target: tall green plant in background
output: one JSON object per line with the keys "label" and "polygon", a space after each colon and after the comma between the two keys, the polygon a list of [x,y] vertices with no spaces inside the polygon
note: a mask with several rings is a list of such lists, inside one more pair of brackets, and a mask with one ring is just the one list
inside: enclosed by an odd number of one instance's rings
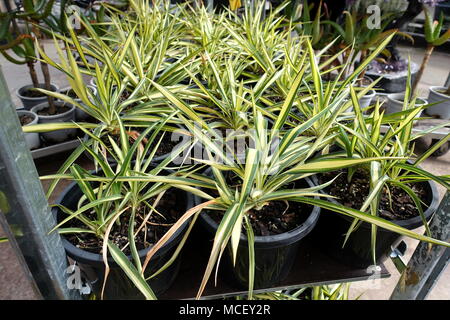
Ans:
{"label": "tall green plant in background", "polygon": [[[10,12],[0,13],[0,40],[4,40],[8,43],[0,46],[0,50],[4,57],[9,61],[16,64],[27,64],[32,82],[34,88],[39,88],[39,82],[34,65],[41,56],[36,54],[36,45],[41,51],[45,50],[42,42],[43,36],[39,24],[50,15],[55,0],[48,1],[40,0],[42,1],[24,0],[22,3],[23,7],[16,8]],[[40,64],[44,79],[44,86],[47,90],[51,90],[51,82],[50,75],[47,63],[41,61]],[[50,96],[48,99],[50,114],[56,114],[56,109]],[[19,30],[17,21],[24,22],[24,31]],[[10,48],[18,58],[14,57],[7,52]],[[13,33],[10,32],[10,26],[13,26]]]}
{"label": "tall green plant in background", "polygon": [[[444,25],[444,16],[442,12],[439,20],[434,22],[428,7],[425,5],[423,6],[425,14],[424,30],[425,38],[427,45],[424,55],[423,60],[421,64],[413,85],[411,93],[413,94],[417,93],[418,85],[422,77],[426,67],[433,52],[435,47],[445,44],[450,38],[450,28],[442,33],[442,29]],[[450,87],[446,93],[446,94],[450,94]]]}

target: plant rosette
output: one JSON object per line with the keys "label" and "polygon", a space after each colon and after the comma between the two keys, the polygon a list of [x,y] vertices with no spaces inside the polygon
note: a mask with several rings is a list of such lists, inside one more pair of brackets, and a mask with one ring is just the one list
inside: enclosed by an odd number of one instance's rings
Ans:
{"label": "plant rosette", "polygon": [[[78,98],[76,94],[72,88],[68,87],[67,87],[60,90],[60,93],[64,94],[68,96],[78,103],[83,104],[82,100]],[[85,121],[89,119],[90,115],[83,110],[79,108],[76,108],[75,113],[75,117],[76,121]],[[92,94],[95,95],[97,94],[97,90],[95,86],[89,85],[88,84],[87,88],[91,90]]]}
{"label": "plant rosette", "polygon": [[[254,236],[255,270],[254,289],[264,289],[276,286],[288,276],[294,264],[300,243],[314,228],[319,218],[321,208],[296,202],[273,201],[264,206],[261,210],[252,209],[246,213],[249,217],[252,225]],[[248,288],[248,272],[249,268],[248,249],[248,241],[244,229],[240,239],[236,262],[233,267],[233,259],[231,245],[223,261],[223,268],[221,268],[221,276],[229,283],[242,289]],[[211,236],[215,235],[222,217],[213,211],[209,210],[201,213],[199,218],[202,226]],[[311,179],[307,178],[297,183],[298,187],[313,187],[317,185],[313,181],[318,179]],[[194,197],[197,205],[201,203],[200,198]]]}

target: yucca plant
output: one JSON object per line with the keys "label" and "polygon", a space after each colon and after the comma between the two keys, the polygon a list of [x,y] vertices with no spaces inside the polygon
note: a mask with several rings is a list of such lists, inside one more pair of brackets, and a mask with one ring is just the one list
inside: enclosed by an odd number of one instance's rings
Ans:
{"label": "yucca plant", "polygon": [[[81,193],[75,208],[66,207],[63,203],[57,204],[59,221],[52,231],[57,231],[65,237],[72,236],[70,241],[85,250],[102,255],[105,272],[103,279],[102,297],[110,270],[109,256],[115,262],[146,299],[156,299],[156,295],[142,274],[142,254],[138,251],[150,248],[159,239],[166,229],[176,221],[170,210],[157,207],[163,202],[165,194],[169,193],[174,182],[179,186],[186,185],[188,190],[196,183],[176,176],[165,169],[167,165],[177,155],[174,151],[171,156],[156,166],[151,162],[155,154],[154,142],[158,145],[162,141],[156,137],[167,119],[161,122],[155,122],[145,130],[133,144],[128,143],[129,136],[123,124],[118,116],[120,131],[120,143],[110,138],[108,144],[98,141],[118,160],[116,164],[109,163],[105,155],[99,155],[87,144],[82,141],[82,146],[97,162],[101,171],[91,173],[73,163],[68,174],[59,174],[41,177],[41,179],[66,179],[75,180]],[[159,272],[169,267],[177,255],[169,257],[158,266]],[[93,134],[86,130],[85,133],[96,139]],[[185,210],[184,206],[178,214],[183,214]],[[176,209],[176,202],[171,204]],[[178,198],[177,203],[183,200]],[[127,255],[132,257],[131,262]]]}
{"label": "yucca plant", "polygon": [[[265,74],[255,83],[251,91],[249,90],[241,76],[247,65],[246,61],[242,62],[239,57],[232,58],[228,59],[216,58],[211,57],[208,51],[204,51],[205,65],[202,69],[201,77],[208,79],[206,83],[196,77],[193,73],[189,73],[193,82],[198,88],[193,89],[187,94],[177,94],[182,97],[186,95],[185,101],[190,100],[190,105],[198,114],[204,120],[212,127],[216,129],[229,129],[237,131],[251,127],[252,120],[250,106],[246,101],[253,99],[257,101],[261,98],[264,92],[272,85],[279,75],[279,73],[275,73],[270,76]],[[192,105],[192,97],[198,97],[198,104]],[[186,110],[185,107],[175,103],[175,107],[181,110]],[[162,92],[165,90],[158,86],[158,87]],[[205,77],[205,70],[207,74]]]}
{"label": "yucca plant", "polygon": [[[330,140],[335,133],[338,126],[335,124],[353,119],[354,116],[353,109],[360,107],[355,105],[350,97],[350,87],[355,85],[355,84],[367,66],[385,47],[391,41],[393,34],[384,40],[351,74],[348,74],[345,80],[340,80],[351,61],[346,61],[341,67],[323,71],[324,66],[333,62],[339,54],[332,57],[320,65],[309,40],[304,41],[305,52],[298,58],[299,62],[291,69],[290,74],[286,74],[287,66],[283,69],[281,79],[277,84],[280,92],[287,92],[295,78],[292,77],[293,72],[302,72],[303,86],[299,89],[299,93],[298,97],[295,101],[290,117],[286,123],[290,127],[294,127],[300,122],[313,117],[331,105],[333,109],[339,111],[317,120],[308,131],[307,134],[316,136],[320,136],[325,133],[330,135]],[[330,70],[335,70],[339,73],[335,80],[331,81],[325,81],[324,79]],[[376,82],[369,86],[358,90],[357,96],[360,98],[366,94],[376,83]],[[269,108],[276,116],[276,104]]]}
{"label": "yucca plant", "polygon": [[[43,132],[61,129],[82,127],[90,130],[96,138],[89,141],[97,154],[102,154],[106,151],[97,139],[107,141],[111,137],[118,140],[119,126],[117,115],[121,117],[131,140],[136,139],[142,130],[154,122],[171,114],[173,110],[162,101],[163,96],[155,88],[152,84],[152,79],[162,84],[170,87],[177,92],[185,89],[186,85],[177,85],[180,81],[188,77],[186,66],[191,65],[194,69],[195,54],[189,53],[170,67],[164,69],[164,60],[167,56],[165,51],[160,52],[160,43],[163,47],[166,40],[165,34],[160,31],[156,39],[145,43],[135,39],[135,33],[140,28],[144,27],[136,19],[136,24],[132,29],[125,32],[118,23],[119,15],[112,18],[112,24],[116,30],[115,39],[107,41],[96,35],[89,22],[83,21],[91,40],[79,39],[72,28],[69,28],[70,37],[54,34],[54,41],[59,57],[58,62],[41,52],[45,61],[66,74],[71,87],[80,102],[65,94],[41,90],[48,95],[70,104],[74,105],[96,120],[98,123],[57,123],[31,126],[25,130],[36,132]],[[64,173],[69,167],[84,151],[81,146],[73,152],[59,172]],[[95,94],[85,86],[84,75],[94,75],[96,79],[97,94]],[[163,130],[171,132],[177,129],[172,125],[166,125]],[[87,55],[96,58],[95,66],[88,62]],[[81,62],[76,60],[72,52],[72,46],[79,55]],[[60,47],[58,39],[65,41],[65,53]],[[58,181],[55,181],[49,191],[50,195]],[[115,51],[109,47],[109,42],[114,43]],[[128,28],[132,22],[126,22],[123,28]],[[117,46],[122,39],[124,45]],[[113,37],[109,34],[104,39]],[[144,48],[148,47],[149,52]],[[127,38],[122,38],[127,34]]]}

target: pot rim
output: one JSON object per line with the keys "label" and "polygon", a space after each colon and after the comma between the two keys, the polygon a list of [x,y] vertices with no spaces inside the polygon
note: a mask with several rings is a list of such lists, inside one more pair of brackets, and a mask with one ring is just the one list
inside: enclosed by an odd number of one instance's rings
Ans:
{"label": "pot rim", "polygon": [[445,89],[446,91],[447,87],[443,86],[432,86],[428,88],[435,94],[441,97],[442,97],[447,100],[450,100],[450,96],[436,91],[438,90]]}
{"label": "pot rim", "polygon": [[[54,100],[55,105],[61,105],[70,107],[71,108],[67,111],[63,113],[54,115],[38,115],[39,118],[44,119],[48,119],[48,120],[61,118],[65,116],[69,115],[75,111],[75,106],[71,104],[60,101]],[[37,114],[37,111],[43,109],[48,106],[48,102],[44,102],[37,105],[31,108],[31,111]]]}
{"label": "pot rim", "polygon": [[362,98],[375,97],[377,93],[376,92],[374,89],[369,90],[363,97],[362,95]]}
{"label": "pot rim", "polygon": [[[321,208],[317,206],[312,206],[308,217],[302,224],[295,228],[286,232],[277,235],[261,236],[254,236],[254,243],[256,247],[262,246],[265,248],[270,248],[279,247],[285,245],[290,241],[288,240],[294,238],[297,240],[292,242],[297,242],[308,235],[312,230],[316,224],[320,216]],[[217,230],[218,224],[204,212],[199,215],[208,226],[212,231],[212,229]],[[316,185],[313,181],[317,181],[314,176],[303,179],[311,186],[311,187]],[[240,241],[244,243],[248,243],[246,235],[241,233],[240,237]],[[199,197],[194,195],[195,203],[197,206],[201,201]],[[318,199],[317,195],[315,198]]]}
{"label": "pot rim", "polygon": [[[28,97],[24,96],[20,93],[23,89],[28,87],[33,88],[34,88],[33,84],[29,84],[21,87],[16,90],[16,94],[20,99],[24,99],[32,101],[40,100],[44,98],[47,98],[47,96],[41,97]],[[59,91],[59,87],[55,84],[53,83],[49,84],[54,88],[54,91],[52,92],[57,92]],[[44,83],[39,83],[39,85],[42,85],[43,88],[45,85]]]}
{"label": "pot rim", "polygon": [[[391,93],[387,95],[387,98],[391,101],[399,104],[403,104],[403,101],[398,100],[397,96],[398,97],[404,97],[405,93],[404,92],[402,93]],[[416,100],[415,106],[419,106],[428,104],[428,103],[427,99],[421,97],[417,97]],[[419,100],[423,101],[423,103],[418,103],[418,99]]]}
{"label": "pot rim", "polygon": [[27,126],[32,125],[37,123],[39,119],[39,116],[34,112],[27,110],[17,110],[17,113],[19,117],[26,114],[30,115],[34,117],[33,121],[31,123],[24,125]]}
{"label": "pot rim", "polygon": [[[75,259],[79,262],[98,263],[104,265],[102,254],[97,254],[79,248],[66,239],[63,235],[60,235],[63,245],[67,255]],[[188,227],[189,219],[179,228],[176,231],[169,239],[155,254],[152,258],[153,259],[160,257],[169,250],[176,244],[174,240],[182,235],[182,232]],[[54,204],[61,204],[66,196],[71,192],[73,188],[79,188],[76,182],[73,182],[68,186],[64,190],[58,197]],[[191,194],[179,189],[176,189],[186,194],[186,209],[193,208],[193,200]],[[154,244],[149,247],[138,251],[139,258],[145,257]],[[51,210],[57,224],[57,214],[62,211],[54,206]],[[108,254],[107,262],[113,266],[117,265],[116,264],[115,260]],[[131,253],[127,258],[132,259]]]}

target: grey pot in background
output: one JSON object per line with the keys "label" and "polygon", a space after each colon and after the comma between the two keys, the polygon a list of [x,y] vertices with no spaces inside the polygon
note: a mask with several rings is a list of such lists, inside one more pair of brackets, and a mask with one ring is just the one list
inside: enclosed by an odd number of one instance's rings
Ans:
{"label": "grey pot in background", "polygon": [[[25,139],[29,148],[32,149],[30,150],[39,148],[40,144],[40,140],[39,133],[30,132],[28,133],[24,133]],[[37,124],[39,119],[37,114],[33,112],[25,110],[18,110],[17,113],[19,117],[24,116],[24,115],[29,116],[33,118],[33,120],[34,121],[24,126]]]}
{"label": "grey pot in background", "polygon": [[[400,93],[405,91],[407,82],[408,74],[408,70],[398,71],[399,72],[378,73],[375,69],[370,68],[366,71],[365,75],[375,80],[381,77],[380,81],[377,83],[376,88],[384,89],[381,92],[390,93]],[[419,65],[417,63],[411,62],[411,83],[414,83],[419,69]]]}
{"label": "grey pot in background", "polygon": [[[23,105],[26,110],[30,110],[35,106],[39,104],[45,103],[48,99],[47,96],[41,97],[28,97],[24,96],[24,93],[28,90],[35,87],[32,85],[27,85],[20,88],[16,91],[16,94],[22,102]],[[54,84],[51,84],[52,91],[57,92],[59,87]],[[39,88],[43,89],[45,88],[45,84],[41,84],[40,83]]]}
{"label": "grey pot in background", "polygon": [[[71,122],[75,120],[75,106],[58,101],[55,101],[55,106],[60,107],[65,106],[70,108],[69,110],[61,114],[51,115],[39,115],[38,113],[39,111],[48,107],[48,103],[43,103],[34,107],[33,107],[31,111],[36,113],[39,117],[39,124],[46,123]],[[63,130],[57,130],[55,131],[42,133],[42,137],[49,142],[63,142],[69,140],[70,137],[76,137],[77,129],[65,129]]]}
{"label": "grey pot in background", "polygon": [[[385,106],[386,114],[401,112],[403,108],[404,93],[395,93],[387,95],[387,100]],[[417,97],[415,106],[418,107],[429,103],[426,100],[422,98],[418,98]],[[415,117],[420,117],[420,113]]]}
{"label": "grey pot in background", "polygon": [[[75,106],[75,120],[78,121],[82,121],[87,120],[90,116],[90,115],[86,113],[86,112]],[[60,90],[60,93],[67,95],[68,95],[68,92],[73,88],[69,87],[67,87]],[[97,90],[96,87],[89,85],[87,85],[86,88],[90,89],[93,93],[95,95],[97,94]],[[83,105],[84,105],[80,98],[76,98],[75,101]]]}
{"label": "grey pot in background", "polygon": [[438,102],[440,103],[427,108],[425,112],[429,115],[433,116],[437,116],[442,119],[446,119],[446,120],[450,119],[450,96],[444,94],[438,91],[444,91],[448,88],[437,86],[431,86],[429,93],[428,100],[429,104]]}
{"label": "grey pot in background", "polygon": [[367,108],[371,103],[373,99],[376,95],[376,94],[375,90],[370,90],[368,93],[359,99],[359,102],[361,109]]}

